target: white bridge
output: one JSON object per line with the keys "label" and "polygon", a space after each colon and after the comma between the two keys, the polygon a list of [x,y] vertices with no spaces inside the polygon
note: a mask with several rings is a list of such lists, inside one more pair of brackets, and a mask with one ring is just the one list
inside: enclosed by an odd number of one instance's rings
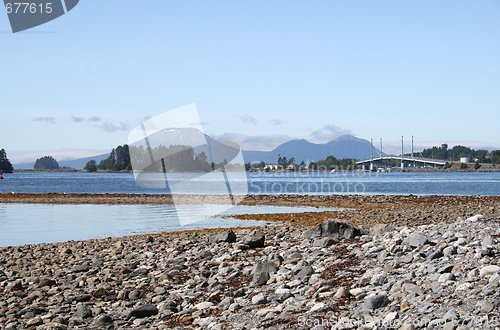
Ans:
{"label": "white bridge", "polygon": [[404,142],[402,136],[401,149],[401,155],[383,155],[382,148],[382,139],[380,140],[380,144],[379,157],[374,157],[374,153],[373,140],[371,140],[371,153],[372,155],[370,159],[362,160],[355,163],[358,165],[362,165],[364,169],[372,171],[376,169],[376,163],[379,163],[385,160],[397,160],[401,161],[401,169],[410,168],[414,168],[418,166],[424,166],[441,167],[448,163],[444,160],[433,159],[420,157],[415,157],[413,149],[413,135],[412,137],[411,152],[410,156],[404,154]]}
{"label": "white bridge", "polygon": [[366,169],[370,168],[370,170],[373,170],[376,163],[385,160],[400,160],[402,165],[401,164],[401,168],[414,167],[418,165],[423,166],[427,166],[440,167],[445,165],[447,161],[432,159],[416,157],[386,156],[381,156],[383,157],[378,157],[370,159],[359,161],[355,164],[362,165]]}

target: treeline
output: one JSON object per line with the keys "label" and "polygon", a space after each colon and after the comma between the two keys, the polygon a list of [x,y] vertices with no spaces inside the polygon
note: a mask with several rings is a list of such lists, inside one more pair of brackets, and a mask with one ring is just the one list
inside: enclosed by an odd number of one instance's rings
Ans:
{"label": "treeline", "polygon": [[41,171],[48,171],[57,170],[61,169],[56,159],[51,156],[44,156],[40,158],[39,158],[35,161],[34,168],[34,170]]}
{"label": "treeline", "polygon": [[6,150],[2,148],[1,150],[0,148],[0,171],[4,172],[5,173],[11,173],[15,170],[14,169],[12,165],[7,156]]}
{"label": "treeline", "polygon": [[[132,170],[132,167],[130,157],[129,146],[126,144],[122,146],[120,145],[115,148],[113,148],[109,156],[105,159],[101,161],[97,167],[97,169],[105,171],[128,171]],[[87,163],[86,168],[88,171],[89,169],[87,166],[89,163]],[[95,165],[94,163],[89,165]]]}
{"label": "treeline", "polygon": [[500,150],[491,151],[485,150],[475,150],[468,147],[458,145],[453,147],[454,148],[449,149],[447,144],[443,144],[439,147],[435,146],[431,148],[425,149],[421,153],[424,158],[441,159],[441,160],[456,161],[460,160],[460,158],[465,157],[475,161],[476,158],[479,163],[492,163],[496,164],[500,163]]}
{"label": "treeline", "polygon": [[[293,169],[302,171],[303,170],[323,171],[327,170],[338,169],[340,170],[345,169],[347,170],[355,168],[357,159],[336,159],[333,155],[329,155],[326,159],[314,162],[310,162],[308,166],[303,160],[297,165],[294,157],[288,158],[279,156],[276,164],[278,170],[284,170],[289,169],[290,165],[293,165]],[[245,164],[245,168],[247,171],[260,170],[264,170],[268,166],[264,161],[259,163],[253,163],[255,164],[247,163]]]}
{"label": "treeline", "polygon": [[[143,147],[128,146],[127,144],[114,148],[108,157],[97,164],[95,160],[92,160],[87,163],[84,169],[90,172],[101,171],[132,171],[132,163],[139,169],[150,172],[159,172],[163,171],[170,172],[188,172],[192,171],[199,172],[209,172],[212,168],[212,164],[210,164],[207,154],[203,151],[197,152],[190,146],[183,145],[159,146],[148,150]],[[227,160],[213,166],[216,168],[227,164]],[[153,162],[151,157],[158,160]]]}
{"label": "treeline", "polygon": [[311,162],[309,165],[309,169],[312,170],[322,170],[343,169],[353,169],[356,163],[356,159],[336,159],[333,155],[329,155],[326,159],[315,162]]}

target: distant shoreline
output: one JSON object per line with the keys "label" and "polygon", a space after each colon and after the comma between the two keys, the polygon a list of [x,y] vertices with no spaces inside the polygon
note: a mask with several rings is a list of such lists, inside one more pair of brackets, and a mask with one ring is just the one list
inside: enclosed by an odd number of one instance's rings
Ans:
{"label": "distant shoreline", "polygon": [[[470,169],[455,169],[451,168],[447,169],[419,168],[414,169],[410,168],[403,171],[408,173],[415,172],[427,172],[431,173],[444,172],[442,173],[450,172],[457,173],[461,172],[466,173],[481,173],[500,172],[500,164],[499,166],[484,168],[479,168],[478,170]],[[106,170],[102,171],[100,170],[93,172],[89,172],[82,169],[53,170],[45,170],[19,169],[15,169],[13,173],[77,173],[100,174],[114,174],[133,173],[133,171],[114,171]],[[278,170],[269,172],[263,171],[244,171],[250,173],[295,173],[293,172],[302,173],[330,173],[331,171],[314,170],[302,171],[296,171]],[[381,171],[384,173],[399,173],[402,171],[398,168],[387,171]],[[335,172],[349,172],[358,173],[363,171],[355,170],[338,170]],[[169,173],[199,173],[197,172],[188,171],[186,172],[166,172]],[[200,173],[207,173],[205,172],[199,172]],[[243,171],[237,171],[240,172],[245,172]]]}
{"label": "distant shoreline", "polygon": [[[467,209],[473,205],[483,212],[487,212],[489,216],[499,216],[498,211],[500,203],[500,196],[447,196],[429,195],[425,196],[417,195],[293,195],[247,195],[240,204],[249,206],[256,205],[289,206],[336,207],[346,209],[356,209],[356,212],[348,211],[329,212],[299,215],[295,214],[289,218],[283,215],[274,217],[270,215],[256,220],[277,221],[290,221],[295,224],[299,223],[307,225],[316,224],[326,219],[339,216],[358,225],[383,222],[389,214],[394,224],[417,223],[416,219],[420,219],[419,224],[424,224],[430,220],[424,217],[416,216],[415,212],[425,214],[434,213],[425,209],[433,209],[438,205],[439,213],[435,214],[440,221],[445,219],[455,220],[459,216],[469,216]],[[0,194],[0,203],[45,204],[85,204],[108,205],[136,205],[140,204],[159,205],[173,205],[172,195],[168,194],[151,195],[147,194],[62,194],[56,193],[40,194],[17,193],[13,194]],[[230,203],[224,195],[203,195],[188,194],[184,195],[175,195],[175,203],[180,204],[225,204]],[[243,220],[247,219],[244,217],[236,217]],[[490,206],[494,207],[491,212]]]}

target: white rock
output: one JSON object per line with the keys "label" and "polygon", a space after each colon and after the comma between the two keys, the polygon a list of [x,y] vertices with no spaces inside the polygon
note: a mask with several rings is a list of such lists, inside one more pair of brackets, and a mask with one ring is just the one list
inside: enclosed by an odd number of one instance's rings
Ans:
{"label": "white rock", "polygon": [[325,305],[324,303],[317,303],[308,311],[311,313],[318,311],[320,311],[324,309]]}
{"label": "white rock", "polygon": [[470,283],[466,283],[468,282],[461,284],[456,287],[455,291],[465,291],[470,289],[473,285]]}
{"label": "white rock", "polygon": [[453,280],[454,278],[453,274],[449,273],[444,273],[439,276],[438,281],[440,283],[444,283],[448,281]]}
{"label": "white rock", "polygon": [[392,322],[397,318],[398,314],[397,312],[391,312],[387,314],[384,318],[383,322],[387,324],[387,323],[391,323]]}
{"label": "white rock", "polygon": [[259,310],[258,310],[256,314],[256,316],[257,316],[261,317],[266,315],[271,312],[273,312],[273,309],[268,308],[264,308]]}
{"label": "white rock", "polygon": [[252,297],[252,304],[256,305],[259,304],[263,304],[267,302],[267,298],[265,297],[263,293],[260,293]]}
{"label": "white rock", "polygon": [[349,289],[349,293],[353,296],[357,297],[362,295],[365,292],[364,289],[360,288],[355,288],[350,290]]}
{"label": "white rock", "polygon": [[471,222],[476,222],[484,219],[485,217],[482,215],[478,214],[476,215],[475,215],[466,219],[466,221]]}
{"label": "white rock", "polygon": [[483,277],[496,273],[497,273],[500,271],[500,267],[499,267],[495,265],[488,265],[490,266],[486,266],[482,268],[481,268],[480,272],[480,276]]}
{"label": "white rock", "polygon": [[203,310],[211,308],[214,304],[210,302],[201,302],[194,306],[194,309],[199,310]]}
{"label": "white rock", "polygon": [[277,288],[275,291],[275,294],[278,295],[282,295],[290,293],[290,289],[281,288]]}

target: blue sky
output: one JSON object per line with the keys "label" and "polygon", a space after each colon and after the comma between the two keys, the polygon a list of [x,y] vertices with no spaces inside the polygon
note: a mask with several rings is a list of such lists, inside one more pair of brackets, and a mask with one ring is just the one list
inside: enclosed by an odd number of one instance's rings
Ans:
{"label": "blue sky", "polygon": [[0,71],[1,147],[6,149],[11,159],[18,160],[49,152],[60,158],[93,154],[127,142],[128,131],[147,117],[185,104],[196,103],[207,132],[214,135],[237,134],[246,146],[264,147],[294,137],[323,142],[339,134],[350,132],[360,137],[380,139],[397,144],[401,135],[415,135],[416,144],[465,143],[500,147],[500,1],[246,1],[83,1],[71,12],[49,23],[25,32],[11,34],[6,14],[0,13]]}

